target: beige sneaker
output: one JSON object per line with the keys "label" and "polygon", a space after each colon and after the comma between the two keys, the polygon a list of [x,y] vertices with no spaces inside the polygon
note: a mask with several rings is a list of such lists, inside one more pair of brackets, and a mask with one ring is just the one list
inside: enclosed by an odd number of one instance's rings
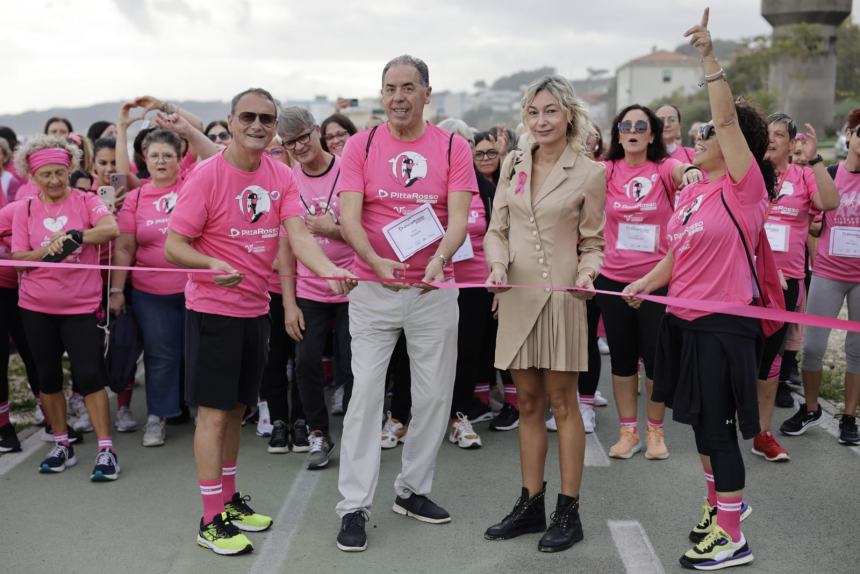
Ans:
{"label": "beige sneaker", "polygon": [[621,427],[618,441],[609,449],[609,457],[620,459],[629,459],[635,454],[641,451],[642,448],[637,428]]}
{"label": "beige sneaker", "polygon": [[645,454],[645,458],[651,460],[663,460],[669,457],[669,453],[664,440],[664,428],[653,427],[649,425],[647,431],[646,441],[647,445]]}

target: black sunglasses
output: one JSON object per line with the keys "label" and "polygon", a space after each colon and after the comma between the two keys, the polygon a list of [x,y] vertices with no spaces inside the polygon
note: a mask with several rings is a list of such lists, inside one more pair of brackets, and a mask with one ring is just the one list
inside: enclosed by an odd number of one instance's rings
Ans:
{"label": "black sunglasses", "polygon": [[707,140],[716,134],[715,126],[711,123],[707,123],[702,125],[698,128],[698,138],[702,140]]}
{"label": "black sunglasses", "polygon": [[249,112],[240,112],[237,117],[240,123],[246,126],[251,126],[258,118],[261,125],[265,127],[271,127],[275,124],[277,117],[273,114],[264,113],[258,114],[253,112]]}
{"label": "black sunglasses", "polygon": [[211,133],[207,136],[213,143],[219,140],[223,142],[223,141],[227,141],[231,139],[231,134],[227,131],[224,131],[216,133]]}
{"label": "black sunglasses", "polygon": [[474,158],[477,160],[481,160],[485,159],[493,160],[498,158],[499,154],[497,150],[488,150],[486,151],[478,151],[474,152]]}
{"label": "black sunglasses", "polygon": [[639,120],[634,123],[630,121],[625,121],[619,122],[617,126],[620,133],[637,133],[641,134],[647,132],[649,128],[649,123],[643,120]]}

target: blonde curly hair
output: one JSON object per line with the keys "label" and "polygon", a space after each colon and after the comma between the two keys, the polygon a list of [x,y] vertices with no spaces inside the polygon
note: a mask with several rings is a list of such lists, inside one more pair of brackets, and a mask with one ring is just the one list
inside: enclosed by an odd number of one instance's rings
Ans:
{"label": "blonde curly hair", "polygon": [[546,91],[556,99],[567,116],[568,121],[567,134],[568,145],[578,153],[584,153],[583,143],[590,129],[591,121],[583,101],[576,96],[574,88],[567,79],[557,74],[544,76],[532,82],[527,88],[521,100],[521,111],[523,124],[527,126],[527,110],[539,92]]}
{"label": "blonde curly hair", "polygon": [[57,148],[65,150],[69,154],[70,160],[70,172],[77,168],[82,154],[80,148],[72,143],[68,142],[65,138],[45,135],[36,137],[29,141],[20,148],[17,154],[16,161],[16,168],[19,174],[34,175],[30,172],[28,158],[34,153],[46,149]]}

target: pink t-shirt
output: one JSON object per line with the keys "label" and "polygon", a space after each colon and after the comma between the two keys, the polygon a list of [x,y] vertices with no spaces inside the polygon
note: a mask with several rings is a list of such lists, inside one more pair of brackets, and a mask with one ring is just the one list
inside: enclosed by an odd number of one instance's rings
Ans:
{"label": "pink t-shirt", "polygon": [[470,243],[473,256],[470,258],[454,262],[454,277],[457,282],[472,283],[484,283],[489,274],[483,247],[483,241],[487,227],[487,219],[483,202],[479,194],[474,194],[469,209],[467,233],[466,241]]}
{"label": "pink t-shirt", "polygon": [[681,163],[692,164],[695,153],[695,149],[678,145],[675,145],[671,151],[667,149],[671,158],[675,159],[681,162]]}
{"label": "pink t-shirt", "polygon": [[[747,304],[752,300],[753,280],[738,232],[720,198],[721,190],[729,208],[743,230],[748,244],[754,253],[761,228],[764,224],[767,201],[766,185],[758,165],[753,161],[747,173],[738,183],[733,183],[727,174],[714,181],[707,181],[689,185],[682,191],[679,206],[668,223],[668,238],[674,257],[674,266],[668,292],[668,296],[699,300],[719,301],[737,304]],[[686,320],[693,320],[710,314],[669,305],[666,311]]]}
{"label": "pink t-shirt", "polygon": [[37,185],[30,180],[28,180],[20,186],[17,191],[15,197],[15,201],[24,200],[28,198],[38,194],[40,191]]}
{"label": "pink t-shirt", "polygon": [[666,225],[672,215],[675,193],[675,186],[671,171],[680,163],[670,157],[658,163],[648,161],[633,167],[623,159],[604,162],[607,177],[605,238],[606,242],[604,263],[599,273],[614,281],[629,282],[637,280],[651,270],[667,254]]}
{"label": "pink t-shirt", "polygon": [[[300,195],[300,207],[309,215],[333,214],[336,222],[340,222],[340,208],[338,198],[334,192],[336,184],[340,178],[340,159],[333,155],[333,160],[327,171],[319,176],[310,176],[304,173],[300,165],[293,172]],[[324,303],[343,303],[349,301],[347,296],[333,293],[325,280],[321,279],[310,280],[306,279],[297,279],[296,296],[302,298]],[[340,268],[351,269],[355,254],[351,247],[344,241],[321,236],[315,236],[318,243],[329,259]],[[297,271],[299,275],[315,275],[301,261],[297,261]]]}
{"label": "pink t-shirt", "polygon": [[815,175],[811,168],[790,164],[787,171],[779,176],[777,187],[778,191],[777,197],[770,205],[767,217],[766,230],[777,268],[788,278],[801,279],[805,277],[804,268],[806,240],[808,235],[810,216],[817,212],[812,204],[813,198],[818,192]]}
{"label": "pink t-shirt", "polygon": [[295,184],[289,168],[264,154],[256,172],[244,172],[225,161],[223,151],[197,165],[184,182],[168,225],[170,230],[193,239],[192,246],[199,252],[226,262],[244,275],[243,281],[234,287],[223,287],[215,284],[211,275],[190,273],[185,290],[187,308],[195,311],[235,317],[257,317],[267,314],[269,306],[268,286],[273,262],[277,254],[279,231],[285,219],[301,215]]}
{"label": "pink t-shirt", "polygon": [[[429,123],[420,139],[409,142],[395,139],[390,135],[387,124],[377,127],[367,158],[365,152],[370,130],[356,134],[347,141],[341,161],[341,174],[335,193],[360,192],[364,194],[362,225],[375,252],[382,258],[399,261],[383,233],[383,227],[425,204],[429,204],[438,218],[443,228],[447,228],[448,212],[447,193],[462,191],[477,193],[478,189],[470,145],[466,140],[456,136],[451,140],[450,134]],[[437,251],[440,242],[436,241],[410,256],[405,262],[410,266],[404,275],[408,280],[421,280],[430,257]],[[372,278],[376,275],[364,260],[356,255],[354,271],[360,278]],[[453,268],[450,262],[445,268],[446,279],[452,276]],[[449,141],[451,141],[449,165]]]}
{"label": "pink t-shirt", "polygon": [[[165,188],[159,188],[148,183],[128,193],[118,216],[119,232],[134,234],[137,246],[135,257],[135,265],[139,267],[176,267],[166,261],[164,250],[169,218],[178,198],[177,190],[178,184]],[[134,271],[131,275],[132,284],[136,289],[150,294],[163,295],[182,293],[188,277],[182,273]]]}
{"label": "pink t-shirt", "polygon": [[[30,251],[48,245],[55,233],[76,230],[84,231],[93,227],[104,217],[111,215],[109,210],[96,195],[72,189],[67,197],[59,203],[47,205],[37,196],[24,200],[15,213],[13,221],[12,253]],[[70,270],[41,267],[22,272],[20,280],[19,307],[32,311],[51,314],[66,315],[93,313],[100,307],[102,292],[102,279],[99,270],[81,269]],[[65,259],[64,263],[99,264],[99,245],[82,245]],[[101,245],[102,250],[108,249],[108,245]]]}
{"label": "pink t-shirt", "polygon": [[[0,259],[7,260],[11,260],[12,229],[14,216],[16,209],[22,204],[19,202],[14,202],[4,206],[0,211]],[[0,288],[17,288],[18,284],[18,276],[16,268],[4,266],[0,268]]]}
{"label": "pink t-shirt", "polygon": [[823,230],[818,242],[817,255],[814,266],[814,274],[832,280],[856,283],[860,282],[860,255],[852,245],[856,246],[860,233],[860,180],[860,173],[851,173],[840,162],[835,179],[835,184],[840,196],[840,204],[838,208],[825,212]]}
{"label": "pink t-shirt", "polygon": [[[274,269],[269,278],[268,292],[283,295],[283,291],[281,283],[280,271],[274,271]],[[287,237],[287,233],[283,226],[279,230],[279,242],[283,239]]]}

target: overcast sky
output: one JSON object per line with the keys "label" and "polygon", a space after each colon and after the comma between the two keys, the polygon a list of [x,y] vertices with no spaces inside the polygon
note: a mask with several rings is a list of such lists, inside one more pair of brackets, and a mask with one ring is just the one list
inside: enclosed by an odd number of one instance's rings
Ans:
{"label": "overcast sky", "polygon": [[[332,97],[363,97],[378,94],[382,65],[393,56],[408,52],[427,61],[432,83],[435,90],[470,90],[476,79],[492,80],[512,72],[549,65],[571,78],[585,77],[587,67],[613,70],[628,60],[648,52],[655,46],[671,50],[682,41],[682,31],[699,20],[705,0],[435,0],[427,2],[390,0],[8,0],[0,7],[6,44],[0,114],[60,106],[80,106],[149,94],[168,99],[226,100],[247,86],[263,86],[285,101],[322,94]],[[771,31],[761,16],[759,0],[712,0],[711,29],[714,37],[735,39]]]}

